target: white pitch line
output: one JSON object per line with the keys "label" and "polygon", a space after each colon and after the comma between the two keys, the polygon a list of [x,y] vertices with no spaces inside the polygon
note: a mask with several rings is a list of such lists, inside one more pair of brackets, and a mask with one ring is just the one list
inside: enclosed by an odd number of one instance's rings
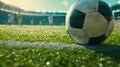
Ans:
{"label": "white pitch line", "polygon": [[55,50],[56,49],[60,49],[67,50],[65,49],[72,50],[77,50],[81,49],[86,50],[93,50],[97,53],[101,53],[105,55],[109,56],[115,59],[120,61],[120,46],[100,46],[102,45],[96,46],[90,46],[84,45],[70,44],[55,43],[50,42],[52,43],[38,42],[33,43],[27,42],[14,41],[10,40],[8,41],[4,41],[0,40],[0,46],[6,46],[19,47],[19,46],[31,48],[31,47],[40,48],[46,48]]}
{"label": "white pitch line", "polygon": [[12,46],[14,47],[18,46],[29,47],[33,47],[40,48],[38,47],[48,48],[57,49],[55,48],[59,49],[57,48],[62,49],[69,49],[80,48],[87,49],[83,46],[78,45],[74,44],[70,44],[72,45],[68,44],[56,43],[49,42],[51,43],[39,42],[33,42],[35,43],[25,42],[16,41],[8,40],[10,41],[0,40],[0,45],[5,46]]}
{"label": "white pitch line", "polygon": [[107,52],[118,50],[120,51],[120,46],[99,46],[101,45],[97,46],[92,46],[84,45],[70,44],[54,43],[50,42],[51,43],[40,42],[36,42],[32,43],[28,42],[23,42],[10,40],[6,41],[4,40],[0,40],[0,45],[7,46],[17,46],[30,47],[34,47],[38,48],[41,47],[48,48],[57,49],[55,48],[60,49],[87,49],[99,51],[109,51]]}
{"label": "white pitch line", "polygon": [[101,53],[107,56],[109,56],[115,59],[120,61],[120,46],[100,46],[102,45],[96,46],[90,46],[84,45],[70,44],[55,43],[50,42],[52,43],[38,42],[33,43],[27,42],[13,41],[11,40],[7,41],[3,40],[5,41],[0,40],[0,46],[6,46],[19,47],[19,46],[31,48],[32,47],[39,48],[43,48],[54,49],[52,50],[56,49],[60,49],[67,50],[65,49],[72,50],[77,50],[81,49],[86,50],[93,50],[97,53]]}

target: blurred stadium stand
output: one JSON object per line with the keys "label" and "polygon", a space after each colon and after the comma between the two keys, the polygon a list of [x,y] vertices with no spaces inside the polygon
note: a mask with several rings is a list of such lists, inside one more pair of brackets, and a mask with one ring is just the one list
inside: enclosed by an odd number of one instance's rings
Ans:
{"label": "blurred stadium stand", "polygon": [[[66,12],[42,12],[30,11],[26,11],[20,8],[15,6],[9,5],[1,1],[0,2],[0,24],[6,24],[8,21],[8,14],[11,13],[13,14],[15,18],[14,19],[13,25],[14,24],[18,24],[17,17],[17,13],[18,11],[22,12],[23,16],[23,20],[22,24],[27,25],[31,25],[31,20],[34,20],[34,25],[49,25],[48,17],[52,15],[53,17],[54,25],[65,25],[65,22]],[[120,4],[119,3],[111,6],[113,13],[115,17],[115,20],[119,20],[120,18]]]}
{"label": "blurred stadium stand", "polygon": [[19,10],[21,12],[23,16],[23,20],[22,24],[27,25],[31,25],[31,20],[34,20],[34,25],[49,25],[48,18],[48,17],[52,15],[53,17],[54,25],[64,25],[65,23],[65,19],[66,13],[64,12],[42,12],[30,11],[26,11],[18,7],[4,3],[5,2],[0,1],[0,24],[6,24],[8,21],[8,14],[11,13],[13,14],[15,18],[14,19],[13,25],[14,24],[18,24],[17,18],[17,14]]}
{"label": "blurred stadium stand", "polygon": [[119,3],[117,4],[111,6],[111,7],[113,11],[115,18],[115,20],[119,20],[120,18],[120,4]]}
{"label": "blurred stadium stand", "polygon": [[116,4],[111,6],[114,16],[116,21],[115,22],[115,27],[120,27],[120,4],[118,3]]}
{"label": "blurred stadium stand", "polygon": [[[27,25],[31,25],[31,22],[30,22],[33,18],[34,22],[34,25],[49,25],[48,18],[51,14],[53,17],[54,25],[64,25],[65,23],[65,19],[66,13],[64,12],[40,12],[30,11],[28,12],[22,12],[23,17],[23,21],[22,24]],[[15,19],[14,24],[18,24],[17,17],[17,12],[9,10],[4,9],[0,9],[0,24],[6,24],[8,19],[8,14],[11,13],[14,15],[15,18],[14,21]]]}

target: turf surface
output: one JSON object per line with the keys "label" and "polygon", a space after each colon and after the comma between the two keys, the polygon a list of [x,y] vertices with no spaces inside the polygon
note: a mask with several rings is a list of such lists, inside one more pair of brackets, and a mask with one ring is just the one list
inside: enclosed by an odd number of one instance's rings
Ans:
{"label": "turf surface", "polygon": [[[84,46],[75,44],[70,38],[67,33],[65,27],[61,26],[21,26],[10,26],[12,27],[1,25],[0,28],[0,67],[20,67],[18,66],[27,67],[49,67],[89,67],[120,67],[120,57],[119,59],[120,53],[120,33],[120,29],[116,27],[110,37],[105,40],[107,41],[105,41],[98,46]],[[12,45],[14,46],[11,46]],[[24,46],[21,46],[22,45]],[[30,46],[27,46],[28,45]]]}

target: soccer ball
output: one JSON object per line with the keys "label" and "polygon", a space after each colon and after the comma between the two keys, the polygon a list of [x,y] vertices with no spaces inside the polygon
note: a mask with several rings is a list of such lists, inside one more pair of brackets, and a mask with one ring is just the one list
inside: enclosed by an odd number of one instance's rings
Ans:
{"label": "soccer ball", "polygon": [[76,1],[71,7],[68,11],[66,17],[66,28],[69,35],[76,43],[80,44],[95,45],[99,44],[105,40],[111,33],[114,27],[114,19],[111,8],[110,8],[108,4],[101,0],[78,0],[80,1]]}

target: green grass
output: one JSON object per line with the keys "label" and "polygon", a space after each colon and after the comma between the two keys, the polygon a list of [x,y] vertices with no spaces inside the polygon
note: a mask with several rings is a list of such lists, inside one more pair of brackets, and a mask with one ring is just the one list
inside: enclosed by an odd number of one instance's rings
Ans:
{"label": "green grass", "polygon": [[70,38],[67,33],[65,27],[61,26],[51,26],[53,27],[45,26],[24,26],[20,27],[18,26],[8,27],[4,26],[0,26],[0,40],[11,40],[20,41],[24,42],[22,41],[27,42],[55,42],[66,43],[70,43],[68,44],[74,43]]}
{"label": "green grass", "polygon": [[[38,48],[32,47],[20,47],[4,46],[0,46],[0,67],[120,67],[120,60],[119,58],[120,54],[119,50],[114,52],[112,52],[110,55],[108,51],[108,54],[107,54],[103,52],[97,52],[96,50],[92,50],[88,49],[87,50],[83,49],[59,49],[61,48],[54,49],[50,49],[42,47]],[[46,43],[53,42],[57,42],[67,44],[74,44],[74,43],[70,38],[67,33],[65,27],[61,26],[24,26],[10,26],[12,27],[1,25],[0,28],[0,40],[12,40],[24,42],[48,42]],[[105,46],[106,45],[112,46],[116,46],[120,47],[120,30],[119,28],[115,28],[113,32],[109,38],[104,42],[99,45],[101,45]],[[116,56],[115,54],[111,54],[114,53],[116,53]]]}

